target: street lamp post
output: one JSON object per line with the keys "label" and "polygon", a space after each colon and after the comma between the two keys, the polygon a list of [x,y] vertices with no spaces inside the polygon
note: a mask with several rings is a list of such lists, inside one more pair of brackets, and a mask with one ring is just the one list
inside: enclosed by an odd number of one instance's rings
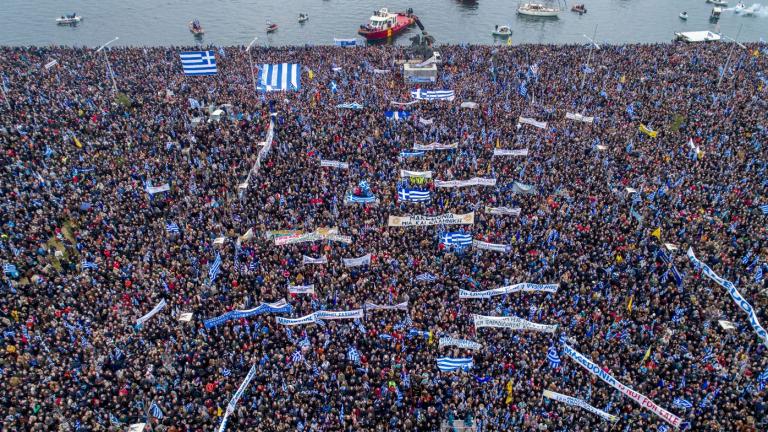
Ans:
{"label": "street lamp post", "polygon": [[592,52],[592,47],[600,49],[600,46],[593,40],[596,36],[597,24],[595,27],[592,39],[585,34],[581,35],[585,38],[590,41],[590,49],[587,61],[585,70],[583,72],[583,76],[580,88],[583,89],[585,82],[587,71],[586,73],[586,68],[589,68],[589,64],[591,60]]}
{"label": "street lamp post", "polygon": [[[113,89],[114,93],[117,93],[117,87],[115,77],[112,68],[105,50],[104,55],[107,66],[108,71],[110,75],[112,81]],[[103,50],[110,44],[118,40],[120,38],[115,36],[115,38],[107,42],[100,47],[96,51],[97,53]]]}
{"label": "street lamp post", "polygon": [[254,87],[254,91],[257,91],[257,88],[255,74],[253,66],[252,57],[250,50],[253,45],[258,39],[258,37],[255,37],[246,48],[246,52],[248,53],[249,61],[250,68],[252,77],[252,82]]}
{"label": "street lamp post", "polygon": [[737,45],[743,49],[747,50],[747,47],[737,41],[743,26],[743,24],[740,26],[735,39],[724,35],[721,36],[733,42],[724,66],[720,74],[717,86],[719,88],[726,70],[728,68],[733,50],[735,47]]}

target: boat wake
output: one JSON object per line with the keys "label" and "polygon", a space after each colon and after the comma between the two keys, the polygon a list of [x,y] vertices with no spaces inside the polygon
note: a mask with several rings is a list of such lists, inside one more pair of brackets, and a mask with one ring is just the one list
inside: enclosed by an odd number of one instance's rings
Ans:
{"label": "boat wake", "polygon": [[768,6],[763,5],[759,3],[755,3],[750,6],[746,7],[742,7],[738,5],[734,7],[723,8],[723,11],[730,12],[734,13],[735,15],[739,15],[747,17],[768,17]]}

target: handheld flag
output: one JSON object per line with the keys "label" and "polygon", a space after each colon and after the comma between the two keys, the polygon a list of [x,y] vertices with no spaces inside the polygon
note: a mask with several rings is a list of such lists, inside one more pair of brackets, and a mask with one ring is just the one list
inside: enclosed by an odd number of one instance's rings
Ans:
{"label": "handheld flag", "polygon": [[184,75],[191,76],[214,75],[217,73],[217,66],[214,51],[192,51],[190,52],[182,52],[180,55]]}

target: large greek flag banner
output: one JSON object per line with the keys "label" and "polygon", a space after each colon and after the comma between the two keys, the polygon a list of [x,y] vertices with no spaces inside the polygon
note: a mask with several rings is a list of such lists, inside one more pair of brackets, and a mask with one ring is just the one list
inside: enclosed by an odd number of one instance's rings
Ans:
{"label": "large greek flag banner", "polygon": [[718,275],[707,265],[697,259],[691,247],[687,251],[687,255],[695,267],[700,270],[708,277],[727,290],[736,303],[749,317],[750,324],[759,338],[762,339],[764,344],[768,347],[768,335],[760,323],[754,309],[748,301],[741,295],[732,282],[724,279]]}
{"label": "large greek flag banner", "polygon": [[578,363],[588,371],[636,402],[642,407],[651,411],[675,427],[679,427],[682,421],[679,417],[657,405],[645,396],[624,385],[580,353],[576,351],[568,345],[564,343],[563,348],[563,352]]}
{"label": "large greek flag banner", "polygon": [[528,330],[549,333],[553,333],[557,330],[557,325],[547,325],[534,323],[515,316],[498,317],[490,316],[485,316],[473,314],[474,325],[476,329],[485,327],[496,328],[506,328],[514,330]]}
{"label": "large greek flag banner", "polygon": [[545,284],[519,283],[518,284],[506,286],[489,290],[475,292],[462,289],[459,290],[459,299],[474,298],[478,298],[483,299],[511,293],[524,292],[537,292],[556,293],[559,286],[558,284]]}
{"label": "large greek flag banner", "polygon": [[568,405],[580,407],[597,415],[611,422],[615,422],[618,421],[618,417],[601,410],[590,405],[583,400],[569,396],[547,390],[544,390],[543,395],[544,397],[564,403]]}
{"label": "large greek flag banner", "polygon": [[297,90],[301,88],[300,82],[301,72],[301,66],[298,64],[280,63],[282,64],[263,64],[259,72],[259,90],[268,91],[274,91]]}
{"label": "large greek flag banner", "polygon": [[453,90],[428,90],[419,89],[411,91],[411,95],[413,99],[420,100],[444,100],[453,101],[455,97],[455,94]]}
{"label": "large greek flag banner", "polygon": [[190,76],[211,75],[215,75],[217,72],[216,60],[214,51],[193,51],[189,52],[182,52],[180,55],[184,75]]}
{"label": "large greek flag banner", "polygon": [[473,366],[473,358],[457,358],[443,357],[437,359],[437,365],[441,372],[448,372],[453,371],[458,369],[467,370],[471,369]]}

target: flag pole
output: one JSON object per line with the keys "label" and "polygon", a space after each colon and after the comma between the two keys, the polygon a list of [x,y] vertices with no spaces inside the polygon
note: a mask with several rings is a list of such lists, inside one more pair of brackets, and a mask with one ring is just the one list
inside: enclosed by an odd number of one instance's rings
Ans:
{"label": "flag pole", "polygon": [[257,91],[256,81],[255,74],[253,67],[252,56],[250,50],[252,46],[258,39],[258,37],[255,37],[246,48],[246,52],[248,53],[249,61],[250,68],[252,77],[252,82],[254,87],[254,91]]}
{"label": "flag pole", "polygon": [[[109,71],[112,82],[113,88],[114,93],[117,93],[117,87],[115,77],[105,50],[104,55],[107,66],[108,71]],[[95,51],[97,53],[103,50],[110,44],[120,39],[116,36],[115,38],[105,43]]]}
{"label": "flag pole", "polygon": [[593,51],[592,47],[600,49],[600,47],[594,40],[595,36],[596,38],[597,25],[596,23],[594,30],[592,39],[585,34],[581,35],[587,39],[591,42],[590,49],[585,70],[583,72],[583,76],[580,88],[583,89],[585,83],[586,75],[586,68],[589,68],[589,65]]}
{"label": "flag pole", "polygon": [[729,53],[720,75],[717,86],[719,88],[726,70],[727,69],[734,49],[736,45],[737,45],[744,49],[748,49],[744,45],[738,42],[738,39],[742,29],[743,24],[741,24],[738,31],[735,39],[724,35],[722,36],[732,41],[733,43],[729,51]]}

